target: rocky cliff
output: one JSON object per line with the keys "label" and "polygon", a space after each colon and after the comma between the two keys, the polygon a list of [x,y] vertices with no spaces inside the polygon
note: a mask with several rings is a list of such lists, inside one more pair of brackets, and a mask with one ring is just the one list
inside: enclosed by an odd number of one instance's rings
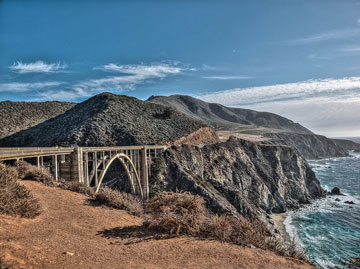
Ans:
{"label": "rocky cliff", "polygon": [[360,152],[360,144],[350,140],[340,139],[332,139],[337,145],[349,151],[352,150],[356,152]]}
{"label": "rocky cliff", "polygon": [[294,147],[270,145],[261,145],[238,139],[232,138],[225,142],[201,147],[185,145],[172,147],[165,151],[164,156],[165,169],[161,175],[163,182],[163,188],[170,191],[189,191],[204,197],[209,208],[216,213],[242,214],[247,217],[255,217],[264,212],[270,213],[274,212],[278,213],[283,212],[290,208],[295,208],[302,204],[309,203],[311,200],[322,196],[323,192],[314,173],[300,153]]}
{"label": "rocky cliff", "polygon": [[305,158],[310,159],[315,159],[335,157],[343,157],[348,156],[348,151],[353,148],[356,143],[351,144],[347,145],[345,142],[340,144],[335,141],[324,136],[318,135],[309,134],[281,133],[268,133],[263,135],[272,139],[274,144],[281,144],[294,146],[303,154]]}

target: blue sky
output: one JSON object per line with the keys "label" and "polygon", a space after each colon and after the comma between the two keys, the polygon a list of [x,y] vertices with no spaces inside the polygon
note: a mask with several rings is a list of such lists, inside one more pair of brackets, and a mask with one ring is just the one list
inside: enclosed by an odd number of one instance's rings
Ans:
{"label": "blue sky", "polygon": [[95,94],[106,91],[134,96],[144,100],[153,95],[187,94],[212,102],[217,102],[228,105],[278,113],[302,124],[319,133],[332,136],[360,136],[360,30],[360,0],[251,0],[247,1],[175,0],[140,1],[42,0],[0,0],[0,100],[27,101],[45,101],[49,100],[82,101]]}

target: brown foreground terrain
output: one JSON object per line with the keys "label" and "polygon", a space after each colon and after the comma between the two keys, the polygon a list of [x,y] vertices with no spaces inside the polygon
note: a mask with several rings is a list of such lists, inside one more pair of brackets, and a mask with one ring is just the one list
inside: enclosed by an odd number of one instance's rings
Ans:
{"label": "brown foreground terrain", "polygon": [[183,237],[171,238],[165,235],[153,234],[145,231],[141,226],[142,222],[140,218],[132,216],[124,211],[111,209],[95,205],[87,196],[69,191],[46,186],[40,183],[29,181],[23,181],[24,185],[33,192],[34,196],[39,199],[42,209],[42,214],[34,219],[16,218],[0,215],[0,263],[7,268],[148,268],[312,268],[308,264],[292,259],[278,256],[271,252],[258,249],[247,248],[211,240],[201,240],[189,237]]}

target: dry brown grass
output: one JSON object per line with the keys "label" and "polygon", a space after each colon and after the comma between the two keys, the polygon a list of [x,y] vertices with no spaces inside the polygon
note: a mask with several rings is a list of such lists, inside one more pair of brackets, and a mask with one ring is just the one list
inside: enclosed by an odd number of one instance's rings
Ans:
{"label": "dry brown grass", "polygon": [[59,184],[59,187],[63,189],[68,190],[75,192],[81,193],[92,197],[95,195],[95,191],[91,188],[82,183],[81,183],[77,181],[64,181]]}
{"label": "dry brown grass", "polygon": [[103,187],[99,192],[95,194],[95,198],[99,203],[116,209],[120,209],[125,210],[132,214],[137,216],[141,216],[143,213],[143,208],[141,200],[137,197],[130,194],[125,193],[121,193],[115,190],[113,190],[107,187]]}
{"label": "dry brown grass", "polygon": [[38,200],[34,198],[31,192],[17,182],[19,174],[16,168],[7,166],[0,162],[0,214],[5,214],[13,216],[19,216],[28,218],[32,218],[40,214],[40,206]]}
{"label": "dry brown grass", "polygon": [[259,220],[249,221],[242,217],[235,217],[224,215],[219,216],[211,214],[206,210],[204,201],[202,197],[188,193],[170,193],[164,192],[148,201],[145,208],[145,220],[144,225],[146,228],[177,235],[183,234],[187,235],[191,235],[203,238],[209,238],[244,246],[257,247],[263,249],[271,250],[280,255],[306,260],[306,254],[302,251],[298,250],[295,243],[288,244],[276,238],[271,236],[264,224]]}
{"label": "dry brown grass", "polygon": [[32,180],[40,182],[47,184],[51,184],[54,180],[53,177],[50,172],[47,168],[41,167],[39,168],[27,162],[20,160],[16,162],[16,167],[19,174],[19,178],[23,180]]}
{"label": "dry brown grass", "polygon": [[198,234],[206,217],[207,211],[205,207],[204,200],[199,196],[195,196],[188,193],[180,193],[162,192],[157,196],[149,200],[146,204],[145,210],[146,216],[145,226],[151,229],[178,235],[181,234],[187,234],[194,235]]}

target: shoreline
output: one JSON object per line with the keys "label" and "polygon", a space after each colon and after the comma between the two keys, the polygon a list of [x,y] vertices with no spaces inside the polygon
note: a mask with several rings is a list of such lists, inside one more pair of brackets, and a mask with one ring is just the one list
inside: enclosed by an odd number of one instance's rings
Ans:
{"label": "shoreline", "polygon": [[287,233],[286,228],[284,222],[289,213],[290,212],[283,212],[285,213],[275,214],[274,213],[270,215],[274,223],[274,227],[279,231],[280,235],[286,243],[291,241],[290,235]]}

